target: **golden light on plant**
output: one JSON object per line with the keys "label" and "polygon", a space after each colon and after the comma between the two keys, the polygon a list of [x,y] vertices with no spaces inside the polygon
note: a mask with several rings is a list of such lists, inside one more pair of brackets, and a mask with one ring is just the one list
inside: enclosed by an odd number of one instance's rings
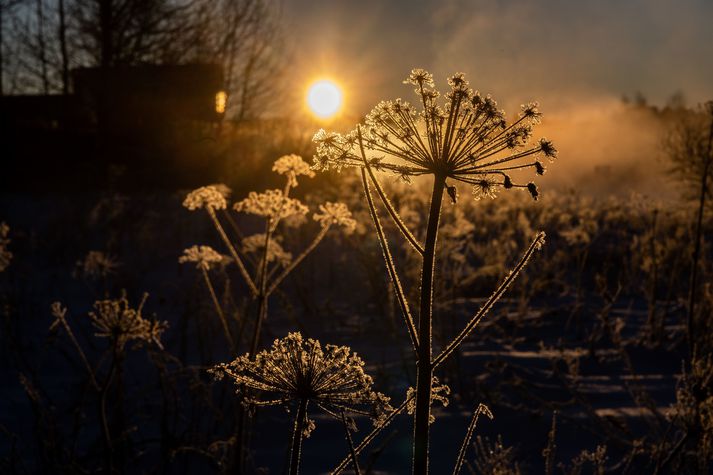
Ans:
{"label": "golden light on plant", "polygon": [[215,109],[216,113],[220,114],[224,114],[226,110],[227,102],[227,93],[224,91],[218,91],[215,96]]}
{"label": "golden light on plant", "polygon": [[328,80],[320,80],[315,82],[308,88],[307,97],[307,104],[312,113],[319,118],[326,119],[335,115],[341,107],[342,103],[342,92],[338,86],[332,81]]}

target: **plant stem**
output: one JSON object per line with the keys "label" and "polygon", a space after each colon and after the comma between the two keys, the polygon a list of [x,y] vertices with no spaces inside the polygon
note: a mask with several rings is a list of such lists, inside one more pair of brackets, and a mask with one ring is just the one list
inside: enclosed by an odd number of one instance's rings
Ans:
{"label": "plant stem", "polygon": [[232,355],[237,357],[237,350],[229,328],[228,323],[208,274],[207,269],[201,265],[200,267],[212,300],[222,324],[225,336],[229,344]]}
{"label": "plant stem", "polygon": [[207,208],[207,211],[215,227],[224,243],[238,266],[240,272],[246,283],[250,289],[251,293],[256,297],[258,290],[248,272],[242,260],[238,254],[237,251],[229,239],[216,215],[214,210],[211,208]]}
{"label": "plant stem", "polygon": [[413,475],[424,475],[428,473],[429,443],[429,433],[432,380],[432,314],[433,282],[437,240],[443,192],[445,185],[445,175],[435,174],[434,180],[424,250],[421,280],[419,326],[418,330],[419,340],[417,370],[416,405],[415,414],[413,456]]}
{"label": "plant stem", "polygon": [[700,257],[703,215],[705,206],[705,201],[707,190],[707,182],[710,166],[713,161],[712,147],[713,141],[713,118],[712,116],[708,139],[707,150],[703,173],[701,179],[701,185],[695,235],[694,249],[692,259],[692,266],[689,290],[689,301],[687,317],[687,336],[690,360],[692,361],[695,355],[695,343],[693,339],[694,327],[694,314],[696,299],[696,293],[698,266]]}
{"label": "plant stem", "polygon": [[361,475],[361,471],[359,466],[358,459],[354,446],[352,437],[351,432],[347,423],[346,417],[342,409],[340,416],[344,427],[347,440],[354,469],[356,475]]}
{"label": "plant stem", "polygon": [[304,427],[306,420],[306,412],[308,399],[302,399],[300,402],[294,425],[290,455],[290,466],[289,471],[290,475],[297,475],[299,471],[299,467],[301,451],[301,447]]}
{"label": "plant stem", "polygon": [[108,390],[114,375],[116,367],[116,349],[112,353],[112,359],[107,377],[100,391],[100,417],[101,421],[105,447],[105,461],[107,473],[113,473],[113,447],[106,409],[106,401]]}

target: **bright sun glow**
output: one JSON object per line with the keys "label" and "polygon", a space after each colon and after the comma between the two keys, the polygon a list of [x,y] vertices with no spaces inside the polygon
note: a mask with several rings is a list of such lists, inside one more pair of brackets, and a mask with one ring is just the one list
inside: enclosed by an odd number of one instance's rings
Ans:
{"label": "bright sun glow", "polygon": [[342,102],[342,93],[338,86],[333,82],[328,80],[320,80],[310,86],[307,95],[307,103],[311,111],[317,116],[321,118],[329,118],[336,114],[341,106]]}

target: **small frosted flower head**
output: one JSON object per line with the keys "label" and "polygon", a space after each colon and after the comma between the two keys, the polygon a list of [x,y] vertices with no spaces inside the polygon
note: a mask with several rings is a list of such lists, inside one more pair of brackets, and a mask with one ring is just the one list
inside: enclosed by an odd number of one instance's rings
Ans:
{"label": "small frosted flower head", "polygon": [[218,209],[226,209],[227,203],[224,195],[219,188],[214,185],[208,185],[192,191],[188,194],[183,202],[183,206],[190,210],[194,210],[204,208],[210,211]]}
{"label": "small frosted flower head", "polygon": [[234,209],[239,212],[243,212],[258,215],[269,219],[278,220],[299,214],[304,215],[308,212],[308,208],[297,199],[286,197],[282,191],[277,189],[275,190],[268,190],[262,193],[250,192],[247,198],[234,204]]}
{"label": "small frosted flower head", "polygon": [[[267,256],[267,262],[277,261],[281,266],[286,266],[292,261],[292,254],[284,250],[280,243],[278,241],[277,237],[273,237],[269,242]],[[249,236],[243,239],[241,243],[242,248],[245,253],[253,253],[262,256],[264,251],[266,236],[264,233],[260,233]]]}
{"label": "small frosted flower head", "polygon": [[320,205],[318,210],[321,212],[313,214],[313,219],[318,222],[324,227],[335,225],[341,226],[345,228],[345,232],[352,233],[356,227],[356,220],[352,218],[352,214],[344,203],[339,203],[327,202]]}
{"label": "small frosted flower head", "polygon": [[[486,198],[494,199],[497,195],[498,188],[500,184],[494,181],[493,177],[485,176],[480,178],[473,183],[473,194],[475,200],[480,200]],[[512,187],[512,183],[507,176],[504,185],[505,188]]]}
{"label": "small frosted flower head", "polygon": [[195,245],[185,249],[184,248],[183,255],[178,258],[178,263],[195,263],[197,268],[202,268],[207,270],[223,261],[223,256],[209,246],[201,245]]}
{"label": "small frosted flower head", "polygon": [[283,404],[289,401],[309,400],[328,413],[337,417],[341,410],[370,416],[378,425],[391,410],[388,398],[372,389],[373,379],[363,371],[364,362],[356,353],[352,353],[349,347],[332,345],[322,346],[318,340],[302,338],[301,334],[296,332],[274,342],[271,349],[262,351],[252,359],[248,355],[239,357],[230,363],[216,366],[210,371],[219,379],[227,377],[240,387],[264,393],[268,399],[248,401],[258,405],[270,405]]}
{"label": "small frosted flower head", "polygon": [[78,272],[85,276],[93,279],[106,277],[114,273],[116,268],[120,265],[116,258],[113,256],[100,251],[89,251],[83,260],[77,261]]}
{"label": "small frosted flower head", "polygon": [[552,142],[542,137],[539,142],[541,153],[542,151],[543,155],[552,161],[557,157],[558,153],[557,149],[554,146]]}
{"label": "small frosted flower head", "polygon": [[0,272],[4,271],[9,265],[13,255],[7,248],[11,240],[7,237],[10,229],[8,225],[4,222],[0,222]]}
{"label": "small frosted flower head", "polygon": [[[440,383],[437,377],[433,376],[432,380],[431,395],[431,400],[430,404],[432,405],[436,402],[439,402],[443,407],[447,407],[449,403],[448,397],[451,392],[449,386]],[[407,405],[407,412],[412,415],[415,411],[416,407],[416,392],[413,387],[409,387],[407,391],[407,399],[410,399]],[[429,424],[435,423],[435,416],[430,413],[429,420]]]}
{"label": "small frosted flower head", "polygon": [[280,157],[276,160],[273,166],[272,170],[279,174],[286,176],[290,187],[298,187],[297,176],[303,175],[311,178],[315,176],[315,172],[311,170],[310,165],[303,160],[301,156],[295,154],[291,154]]}
{"label": "small frosted flower head", "polygon": [[[524,104],[518,117],[508,124],[503,111],[498,109],[496,101],[471,89],[463,73],[456,73],[447,80],[449,88],[443,98],[435,88],[432,76],[425,70],[415,68],[404,82],[415,86],[420,111],[403,101],[383,101],[376,105],[354,132],[344,135],[320,130],[313,139],[317,146],[313,167],[322,170],[350,167],[372,167],[377,170],[391,172],[407,180],[412,176],[431,175],[475,186],[475,196],[491,196],[493,189],[489,186],[483,191],[483,184],[491,182],[490,176],[503,176],[517,170],[540,171],[532,157],[541,156],[553,159],[557,152],[552,143],[544,139],[535,144],[531,144],[533,126],[540,122],[541,114],[536,103]],[[507,188],[529,189],[528,184],[518,183],[510,177]]]}
{"label": "small frosted flower head", "polygon": [[145,294],[136,310],[130,306],[125,294],[119,299],[98,300],[94,304],[94,310],[88,313],[91,321],[96,330],[95,336],[110,338],[122,349],[129,340],[137,340],[155,343],[159,348],[163,348],[159,338],[168,325],[166,321],[157,321],[145,319],[142,315],[142,308],[149,294]]}

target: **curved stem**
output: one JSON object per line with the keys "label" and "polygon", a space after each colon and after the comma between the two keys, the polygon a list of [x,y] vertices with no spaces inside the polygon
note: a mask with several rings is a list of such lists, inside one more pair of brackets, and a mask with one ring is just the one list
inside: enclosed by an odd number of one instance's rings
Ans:
{"label": "curved stem", "polygon": [[691,362],[696,354],[695,342],[693,337],[694,331],[694,313],[696,301],[696,294],[698,267],[700,256],[702,232],[703,215],[705,207],[705,200],[708,186],[707,182],[710,166],[713,161],[712,147],[713,143],[713,117],[711,117],[711,122],[708,139],[707,150],[703,172],[701,179],[701,186],[698,211],[696,225],[694,249],[692,259],[692,267],[689,288],[689,297],[687,317],[687,337],[689,349],[689,355]]}
{"label": "curved stem", "polygon": [[351,432],[347,423],[346,417],[343,410],[340,412],[342,422],[344,427],[347,440],[354,469],[356,475],[361,475],[361,471],[359,466],[358,459],[354,446],[352,437]]}
{"label": "curved stem", "polygon": [[480,413],[486,414],[491,419],[493,419],[493,415],[487,406],[481,403],[480,403],[476,409],[470,423],[465,436],[453,471],[453,475],[458,475],[462,466],[467,448],[471,440],[479,418]]}
{"label": "curved stem", "polygon": [[414,430],[413,459],[413,474],[424,475],[428,473],[429,465],[429,433],[432,384],[432,314],[433,284],[437,239],[443,193],[446,179],[445,175],[437,174],[434,178],[425,244],[421,278],[419,325],[418,331],[419,339],[417,371],[416,404]]}
{"label": "curved stem", "polygon": [[290,466],[289,471],[290,475],[297,475],[299,472],[299,467],[301,452],[301,447],[304,429],[306,421],[306,412],[308,400],[306,399],[301,399],[295,420],[292,437],[292,441],[290,455]]}
{"label": "curved stem", "polygon": [[386,265],[388,273],[394,286],[394,291],[397,297],[401,310],[414,350],[418,354],[419,344],[418,335],[408,303],[392,258],[386,237],[375,207],[373,201],[366,176],[362,168],[362,183],[372,219],[375,227]]}
{"label": "curved stem", "polygon": [[[100,391],[100,417],[102,425],[102,431],[104,439],[105,449],[105,461],[107,472],[109,474],[113,473],[113,445],[106,410],[106,402],[108,391],[110,385],[116,370],[116,348],[112,353],[112,358],[109,371],[106,379]],[[117,344],[115,341],[114,345],[115,349]]]}
{"label": "curved stem", "polygon": [[515,267],[480,309],[473,317],[466,326],[437,357],[433,360],[433,370],[439,365],[458,348],[463,341],[478,324],[483,317],[502,296],[510,285],[524,268],[531,257],[543,242],[545,236],[544,232],[540,232],[532,242]]}
{"label": "curved stem", "polygon": [[363,156],[366,170],[369,174],[370,181],[372,182],[384,206],[401,232],[404,237],[419,254],[423,257],[424,251],[422,246],[413,235],[396,211],[374,174],[372,168],[368,165],[368,161]]}
{"label": "curved stem", "polygon": [[215,227],[224,243],[238,266],[240,272],[254,297],[258,295],[258,290],[255,284],[249,274],[242,260],[239,256],[235,248],[229,239],[212,208],[207,208],[208,213]]}
{"label": "curved stem", "polygon": [[218,315],[222,324],[225,336],[229,344],[233,356],[237,355],[237,349],[231,334],[228,323],[209,277],[207,270],[204,266],[200,266],[202,273]]}
{"label": "curved stem", "polygon": [[309,246],[295,259],[277,276],[269,287],[266,293],[269,296],[275,291],[280,284],[305,258],[308,255],[312,252],[325,236],[331,226],[325,226],[320,231]]}
{"label": "curved stem", "polygon": [[[354,451],[357,455],[369,444],[373,441],[376,437],[388,424],[392,422],[395,417],[406,409],[407,406],[415,396],[411,396],[405,400],[399,407],[395,409],[385,418],[381,424],[376,427],[355,447]],[[350,455],[349,455],[343,459],[338,466],[333,469],[329,474],[337,475],[349,465],[352,460]]]}

